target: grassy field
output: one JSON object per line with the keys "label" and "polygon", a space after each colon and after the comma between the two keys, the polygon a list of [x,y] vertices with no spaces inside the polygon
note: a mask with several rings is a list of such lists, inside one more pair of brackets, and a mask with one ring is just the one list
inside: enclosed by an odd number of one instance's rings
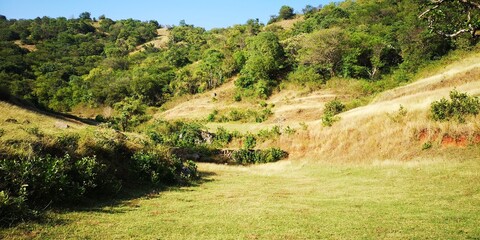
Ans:
{"label": "grassy field", "polygon": [[283,161],[273,164],[248,167],[200,164],[205,181],[195,186],[173,189],[118,203],[57,213],[49,213],[48,219],[41,224],[31,223],[0,231],[4,238],[11,239],[184,239],[379,239],[480,239],[480,162],[477,156],[471,159],[455,160],[428,160],[405,162],[388,161],[358,164],[340,164],[299,161]]}

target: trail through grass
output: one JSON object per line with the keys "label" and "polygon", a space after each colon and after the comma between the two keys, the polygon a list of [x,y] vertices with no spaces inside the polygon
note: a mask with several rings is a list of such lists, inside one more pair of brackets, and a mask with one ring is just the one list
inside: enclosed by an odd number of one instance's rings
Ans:
{"label": "trail through grass", "polygon": [[24,224],[12,229],[0,231],[7,238],[78,239],[318,239],[322,238],[335,239],[480,239],[480,161],[476,159],[461,161],[383,162],[368,164],[336,164],[283,161],[273,164],[248,167],[200,164],[206,181],[196,186],[174,189],[134,200],[130,200],[117,205],[50,214],[50,223],[36,224]]}

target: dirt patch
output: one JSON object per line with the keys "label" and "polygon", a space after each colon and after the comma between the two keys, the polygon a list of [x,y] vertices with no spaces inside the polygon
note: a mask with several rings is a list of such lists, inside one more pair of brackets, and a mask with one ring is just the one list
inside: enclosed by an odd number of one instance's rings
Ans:
{"label": "dirt patch", "polygon": [[447,134],[448,135],[444,135],[442,139],[441,144],[444,147],[462,147],[460,148],[466,147],[470,144],[469,143],[467,136],[463,135],[461,135],[457,137],[453,137]]}

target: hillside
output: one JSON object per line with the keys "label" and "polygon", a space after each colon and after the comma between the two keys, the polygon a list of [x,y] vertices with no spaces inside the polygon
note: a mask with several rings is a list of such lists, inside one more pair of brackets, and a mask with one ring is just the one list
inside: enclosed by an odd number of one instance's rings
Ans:
{"label": "hillside", "polygon": [[[336,98],[348,100],[348,96],[338,91],[325,89],[309,92],[291,89],[283,90],[271,96],[265,103],[275,106],[271,109],[273,113],[268,120],[262,123],[243,122],[210,123],[206,124],[213,132],[219,127],[237,131],[258,133],[258,131],[278,126],[282,129],[290,127],[298,131],[292,135],[282,136],[277,140],[268,141],[261,146],[279,146],[289,152],[291,157],[296,159],[309,158],[332,161],[365,161],[401,159],[412,160],[423,153],[432,154],[422,150],[422,144],[432,140],[439,150],[445,149],[445,144],[464,148],[471,144],[478,144],[480,136],[477,119],[468,124],[459,125],[452,123],[436,123],[428,118],[431,103],[449,95],[452,89],[480,96],[480,54],[472,53],[466,57],[438,69],[421,71],[422,78],[405,85],[379,94],[370,104],[347,111],[338,115],[341,119],[330,128],[322,126],[320,119],[326,103]],[[156,115],[155,117],[170,120],[205,120],[212,111],[227,112],[233,109],[260,109],[258,102],[236,102],[232,99],[234,88],[233,83],[230,82],[217,89],[198,95],[184,102],[176,102],[173,107]],[[406,116],[396,116],[401,105],[407,110]],[[453,137],[453,143],[446,143],[444,139]]]}
{"label": "hillside", "polygon": [[417,239],[478,239],[480,235],[480,63],[479,27],[480,7],[470,1],[348,0],[320,6],[307,5],[301,12],[285,5],[266,25],[256,18],[225,28],[207,29],[180,21],[179,25],[165,26],[155,20],[143,21],[130,18],[114,20],[102,15],[97,19],[85,11],[77,17],[40,17],[33,19],[10,19],[0,14],[0,239],[95,239],[100,238],[143,239],[159,238],[176,239]]}

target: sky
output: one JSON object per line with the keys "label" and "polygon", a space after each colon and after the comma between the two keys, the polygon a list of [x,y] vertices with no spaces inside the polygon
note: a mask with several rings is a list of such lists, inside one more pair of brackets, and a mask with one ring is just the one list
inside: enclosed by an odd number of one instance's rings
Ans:
{"label": "sky", "polygon": [[132,18],[144,21],[152,20],[156,20],[163,25],[178,25],[181,20],[185,20],[187,24],[191,24],[208,29],[226,27],[236,24],[243,24],[249,19],[253,19],[258,18],[262,23],[267,23],[271,15],[277,15],[281,6],[286,5],[293,7],[296,12],[301,12],[306,5],[318,6],[328,4],[332,0],[175,0],[72,0],[0,0],[0,15],[4,15],[9,19],[31,19],[46,16],[56,18],[56,17],[77,18],[81,12],[90,12],[92,17],[98,18],[102,14],[109,18],[115,20]]}

